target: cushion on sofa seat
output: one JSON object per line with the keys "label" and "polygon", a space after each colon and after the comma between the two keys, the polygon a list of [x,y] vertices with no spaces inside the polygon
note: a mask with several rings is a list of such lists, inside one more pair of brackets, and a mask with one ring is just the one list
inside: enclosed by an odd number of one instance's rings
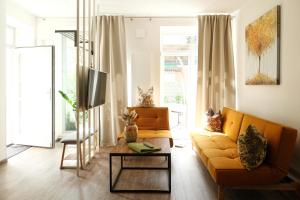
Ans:
{"label": "cushion on sofa seat", "polygon": [[207,165],[209,159],[220,157],[231,159],[235,159],[238,158],[238,153],[236,148],[229,148],[224,150],[218,149],[207,149],[202,151],[203,160],[204,158]]}
{"label": "cushion on sofa seat", "polygon": [[172,138],[172,136],[171,131],[167,130],[139,130],[138,133],[138,137],[143,138],[151,138],[155,137],[164,138],[164,137],[168,138]]}
{"label": "cushion on sofa seat", "polygon": [[[172,136],[171,131],[167,130],[138,130],[138,138],[169,138],[170,142],[170,146],[173,147],[173,140]],[[122,134],[121,132],[118,136],[118,140],[122,138],[124,138],[123,132]]]}
{"label": "cushion on sofa seat", "polygon": [[232,141],[229,137],[223,134],[216,132],[211,132],[203,130],[204,131],[193,132],[191,133],[191,137],[193,142],[193,146],[196,148],[199,155],[205,166],[206,165],[209,158],[214,157],[220,157],[227,156],[231,158],[236,157],[238,156],[237,152],[236,143]]}
{"label": "cushion on sofa seat", "polygon": [[239,134],[241,124],[243,117],[243,113],[239,112],[229,108],[224,107],[222,112],[223,124],[223,132],[231,139],[235,142],[237,141],[237,138]]}
{"label": "cushion on sofa seat", "polygon": [[210,132],[210,134],[206,134],[206,131],[202,130],[204,131],[199,132],[195,132],[191,133],[192,140],[194,140],[197,145],[202,149],[216,148],[219,149],[236,148],[236,143],[231,140],[230,138],[225,135],[221,133],[215,132]]}

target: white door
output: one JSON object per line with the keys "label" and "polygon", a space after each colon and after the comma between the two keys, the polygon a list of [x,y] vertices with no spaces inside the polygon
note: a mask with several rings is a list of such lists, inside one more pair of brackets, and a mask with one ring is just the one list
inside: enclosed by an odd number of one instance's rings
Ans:
{"label": "white door", "polygon": [[19,117],[19,130],[15,139],[17,144],[44,147],[54,147],[54,117],[53,113],[54,101],[54,86],[53,82],[54,78],[54,46],[40,46],[38,47],[25,47],[17,49],[19,73]]}

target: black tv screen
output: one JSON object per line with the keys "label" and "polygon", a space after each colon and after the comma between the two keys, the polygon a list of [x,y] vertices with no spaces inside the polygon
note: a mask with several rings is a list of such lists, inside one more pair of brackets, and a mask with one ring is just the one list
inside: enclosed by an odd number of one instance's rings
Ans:
{"label": "black tv screen", "polygon": [[105,103],[106,85],[107,74],[103,72],[90,68],[89,67],[88,74],[88,88],[87,92],[88,92],[87,104],[88,108],[91,108],[96,107]]}

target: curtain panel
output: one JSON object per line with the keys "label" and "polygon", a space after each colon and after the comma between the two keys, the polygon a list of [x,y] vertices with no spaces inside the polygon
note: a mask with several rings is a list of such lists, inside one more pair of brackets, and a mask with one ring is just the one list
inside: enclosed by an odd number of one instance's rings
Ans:
{"label": "curtain panel", "polygon": [[93,18],[91,38],[93,42],[93,64],[95,68],[107,73],[107,83],[105,104],[100,107],[100,115],[101,119],[100,130],[100,146],[111,146],[116,144],[117,140],[117,136],[121,131],[123,127],[123,123],[120,117],[123,110],[127,105],[127,85],[126,58],[125,25],[123,16],[97,16]]}
{"label": "curtain panel", "polygon": [[202,126],[205,119],[205,113],[210,107],[216,110],[221,110],[225,106],[235,108],[235,76],[233,56],[231,20],[231,15],[207,15],[207,16],[198,16],[198,32],[198,72],[197,89],[196,112],[196,127]]}

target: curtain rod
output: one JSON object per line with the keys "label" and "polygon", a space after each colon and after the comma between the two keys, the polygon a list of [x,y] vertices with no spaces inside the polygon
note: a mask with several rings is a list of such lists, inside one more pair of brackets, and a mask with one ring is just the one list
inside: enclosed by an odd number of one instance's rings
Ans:
{"label": "curtain rod", "polygon": [[196,16],[123,16],[126,18],[196,18]]}
{"label": "curtain rod", "polygon": [[[156,18],[166,18],[164,19],[171,18],[185,18],[194,19],[198,17],[198,16],[125,16],[123,17],[128,19],[141,18],[151,19]],[[235,18],[236,17],[231,15],[231,19]],[[216,14],[219,15],[227,15],[225,14]],[[199,16],[203,16],[204,15],[199,15]],[[213,14],[208,14],[211,15]]]}

